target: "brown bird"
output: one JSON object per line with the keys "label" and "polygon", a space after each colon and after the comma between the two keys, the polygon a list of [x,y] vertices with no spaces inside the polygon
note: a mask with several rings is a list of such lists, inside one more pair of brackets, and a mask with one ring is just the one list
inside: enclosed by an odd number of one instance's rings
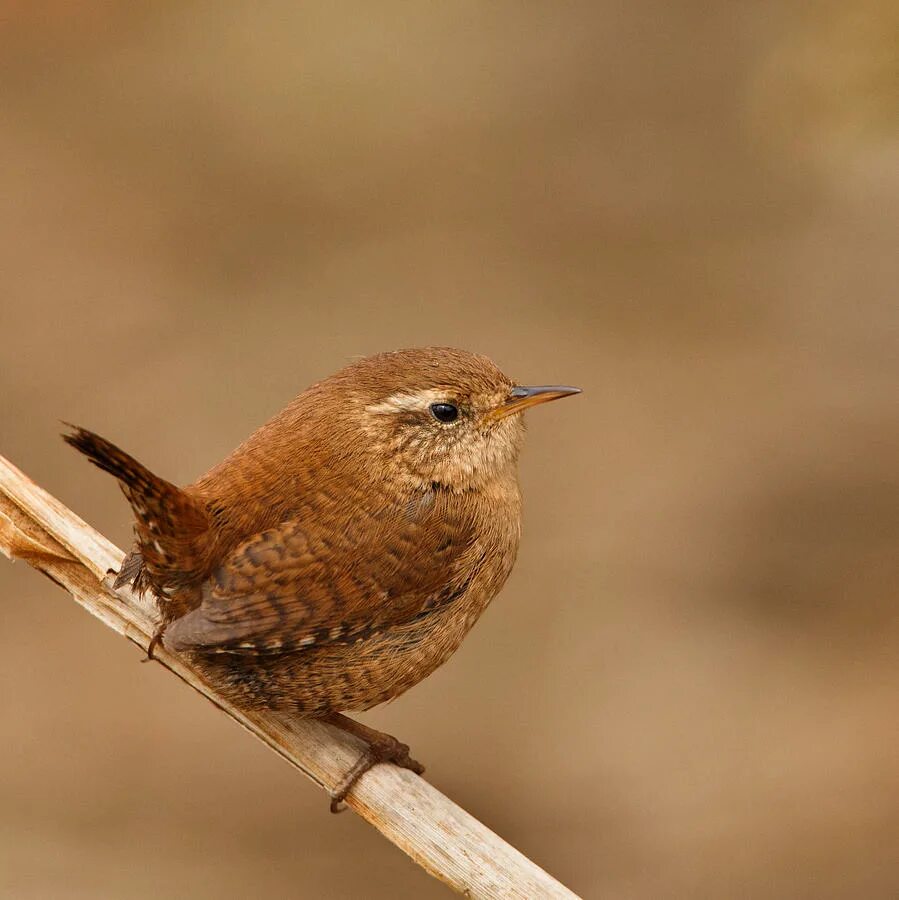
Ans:
{"label": "brown bird", "polygon": [[331,797],[334,810],[361,773],[383,760],[423,771],[399,741],[340,715],[341,711],[364,710],[400,695],[446,662],[510,575],[519,544],[521,503],[516,466],[524,435],[523,410],[580,391],[566,386],[519,387],[485,357],[450,348],[398,350],[362,359],[306,390],[213,469],[184,489],[169,483],[100,436],[77,427],[64,439],[117,479],[136,516],[136,544],[115,581],[155,593],[163,622],[152,643],[185,655],[227,697],[240,704],[325,719],[364,739],[370,747]]}

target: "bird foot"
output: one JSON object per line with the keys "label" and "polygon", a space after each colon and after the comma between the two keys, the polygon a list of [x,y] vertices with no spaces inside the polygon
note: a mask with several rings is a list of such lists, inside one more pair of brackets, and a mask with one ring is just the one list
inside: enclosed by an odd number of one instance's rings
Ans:
{"label": "bird foot", "polygon": [[147,647],[147,656],[140,661],[144,663],[150,662],[155,660],[154,650],[161,643],[166,627],[165,623],[156,629]]}
{"label": "bird foot", "polygon": [[[114,593],[124,586],[131,586],[133,582],[135,593],[143,594],[144,590],[135,581],[135,572],[131,561],[134,556],[133,552],[126,558],[121,570],[108,569],[103,583]],[[140,660],[143,664],[155,660],[154,650],[161,642],[168,623],[164,621],[154,632],[147,647],[147,656]],[[138,564],[141,558],[138,556]]]}
{"label": "bird foot", "polygon": [[425,767],[410,756],[410,747],[391,735],[378,731],[339,714],[332,714],[325,720],[336,727],[365,741],[368,746],[361,756],[330,794],[331,798],[330,811],[336,814],[343,810],[342,804],[349,792],[361,776],[375,765],[382,762],[390,763],[422,775]]}

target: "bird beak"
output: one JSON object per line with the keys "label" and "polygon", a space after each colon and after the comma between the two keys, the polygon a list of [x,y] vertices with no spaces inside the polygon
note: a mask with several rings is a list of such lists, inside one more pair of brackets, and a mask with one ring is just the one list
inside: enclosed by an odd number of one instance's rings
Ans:
{"label": "bird beak", "polygon": [[511,390],[506,401],[489,414],[489,419],[495,421],[520,412],[529,407],[581,393],[581,388],[557,385],[544,386],[516,386]]}

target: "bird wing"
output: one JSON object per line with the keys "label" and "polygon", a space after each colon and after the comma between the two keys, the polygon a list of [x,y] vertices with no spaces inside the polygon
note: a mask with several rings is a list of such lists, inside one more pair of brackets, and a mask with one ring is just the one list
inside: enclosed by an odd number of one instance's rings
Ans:
{"label": "bird wing", "polygon": [[445,503],[437,503],[430,494],[396,512],[373,520],[366,516],[340,533],[295,519],[253,536],[235,550],[213,576],[200,607],[169,625],[163,642],[172,649],[187,649],[250,654],[283,653],[335,642],[353,642],[385,628],[400,624],[462,596],[479,562],[474,560],[473,527],[464,518],[448,514]]}

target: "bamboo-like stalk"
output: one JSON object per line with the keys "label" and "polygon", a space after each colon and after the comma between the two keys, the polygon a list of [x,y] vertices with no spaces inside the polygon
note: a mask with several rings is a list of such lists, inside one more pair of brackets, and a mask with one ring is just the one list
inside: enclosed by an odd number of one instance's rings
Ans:
{"label": "bamboo-like stalk", "polygon": [[[577,896],[419,776],[407,770],[384,764],[373,767],[357,781],[345,802],[433,876],[467,896],[482,898],[573,898]],[[72,595],[76,601],[104,623],[146,651],[157,620],[156,609],[150,597],[141,598],[128,589],[113,591],[109,574],[119,569],[124,553],[0,455],[0,550],[11,559],[22,559],[50,577]],[[351,736],[316,721],[239,707],[227,701],[178,657],[157,646],[156,659],[324,789],[331,791],[357,759],[362,746]]]}

